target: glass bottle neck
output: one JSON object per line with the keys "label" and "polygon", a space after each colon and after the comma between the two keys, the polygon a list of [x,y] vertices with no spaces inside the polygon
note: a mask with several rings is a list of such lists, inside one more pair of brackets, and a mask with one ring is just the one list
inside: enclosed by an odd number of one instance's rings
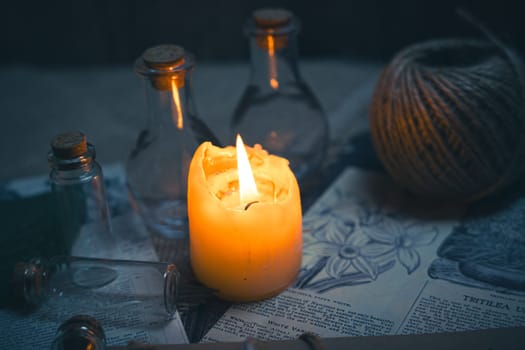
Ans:
{"label": "glass bottle neck", "polygon": [[[185,54],[181,48],[177,48],[176,55],[171,62],[158,62],[154,60],[165,57],[163,55],[155,56],[153,62],[147,61],[152,58],[143,56],[138,58],[135,63],[135,72],[144,79],[146,86],[146,95],[148,107],[149,121],[149,128],[153,133],[164,132],[172,132],[175,130],[184,130],[188,128],[187,121],[189,114],[194,114],[194,110],[190,87],[191,83],[191,73],[194,66],[194,60],[192,55]],[[163,52],[156,52],[157,55]]]}
{"label": "glass bottle neck", "polygon": [[275,35],[268,32],[267,34],[259,33],[251,34],[250,39],[251,69],[250,83],[264,90],[278,90],[283,88],[300,80],[297,64],[297,51],[296,34],[295,32],[284,34]]}
{"label": "glass bottle neck", "polygon": [[160,133],[165,132],[182,131],[189,127],[188,120],[194,112],[193,102],[191,98],[191,70],[187,71],[179,72],[173,76],[163,77],[161,82],[158,77],[152,78],[146,76],[146,93],[150,126],[150,130]]}
{"label": "glass bottle neck", "polygon": [[188,54],[170,66],[153,67],[146,64],[143,58],[139,58],[135,63],[135,71],[144,79],[146,87],[146,96],[148,108],[148,129],[152,135],[166,135],[170,137],[174,132],[183,133],[195,142],[211,141],[215,144],[220,144],[213,133],[202,120],[198,118],[193,98],[193,93],[191,87],[191,81],[194,64],[193,55]]}
{"label": "glass bottle neck", "polygon": [[88,143],[86,152],[74,158],[61,158],[54,154],[52,150],[48,152],[48,161],[51,168],[53,181],[62,183],[63,184],[67,184],[71,183],[74,184],[87,182],[97,175],[101,172],[100,168],[95,160],[96,153],[95,152],[95,147]]}

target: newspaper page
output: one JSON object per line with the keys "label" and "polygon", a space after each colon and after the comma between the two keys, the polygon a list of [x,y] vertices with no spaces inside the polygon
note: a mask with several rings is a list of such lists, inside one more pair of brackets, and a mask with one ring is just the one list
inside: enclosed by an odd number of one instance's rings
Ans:
{"label": "newspaper page", "polygon": [[470,216],[465,214],[466,206],[421,199],[399,189],[386,176],[353,168],[348,168],[306,214],[303,221],[304,247],[302,268],[294,286],[276,297],[261,302],[234,304],[202,340],[207,341],[240,341],[249,336],[264,340],[292,339],[307,331],[326,337],[409,334],[494,328],[525,325],[525,237],[516,225],[524,225],[525,201],[514,203],[514,207],[491,215],[474,211]]}
{"label": "newspaper page", "polygon": [[[73,297],[56,302],[51,298],[35,311],[28,314],[22,314],[9,310],[0,310],[0,349],[48,349],[60,324],[74,315],[87,314],[97,319],[102,325],[109,345],[124,345],[131,340],[147,343],[166,344],[189,343],[178,312],[169,320],[166,314],[156,314],[151,312],[152,308],[164,300],[157,298],[147,298],[152,295],[158,295],[163,289],[162,275],[152,273],[151,276],[137,273],[132,270],[119,270],[115,269],[118,273],[116,279],[109,284],[97,289],[97,293],[103,293],[107,298],[100,307],[93,307],[97,300],[91,300],[87,289],[84,302]],[[104,169],[109,204],[113,215],[113,235],[109,241],[105,238],[95,239],[89,227],[84,227],[72,249],[72,255],[105,258],[159,261],[146,230],[137,216],[130,210],[122,167],[115,166]],[[24,196],[29,196],[50,190],[45,177],[36,177],[15,182],[8,185],[9,190]],[[125,295],[140,295],[141,301],[135,298],[122,300]]]}

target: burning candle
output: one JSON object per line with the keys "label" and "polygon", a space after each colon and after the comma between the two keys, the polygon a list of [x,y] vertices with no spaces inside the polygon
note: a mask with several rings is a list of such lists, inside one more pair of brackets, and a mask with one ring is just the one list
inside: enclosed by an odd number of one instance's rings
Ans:
{"label": "burning candle", "polygon": [[275,295],[288,287],[295,279],[300,267],[302,254],[302,217],[299,187],[286,159],[268,153],[259,145],[245,148],[241,138],[237,135],[237,145],[223,148],[215,147],[209,142],[202,143],[195,152],[190,165],[188,180],[188,212],[190,232],[190,249],[191,263],[194,273],[200,282],[216,291],[220,298],[235,301],[251,301],[264,299]]}

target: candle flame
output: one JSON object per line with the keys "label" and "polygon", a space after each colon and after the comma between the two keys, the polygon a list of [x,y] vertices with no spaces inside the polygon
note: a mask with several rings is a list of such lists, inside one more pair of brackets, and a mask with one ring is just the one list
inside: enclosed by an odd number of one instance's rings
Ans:
{"label": "candle flame", "polygon": [[268,44],[269,64],[270,82],[270,86],[275,90],[279,87],[279,83],[277,79],[277,74],[275,58],[275,43],[273,35],[268,35],[267,38]]}
{"label": "candle flame", "polygon": [[257,201],[259,197],[259,193],[257,189],[254,177],[245,148],[244,144],[240,135],[237,134],[236,142],[237,160],[239,182],[240,204],[244,207],[250,203],[250,202]]}
{"label": "candle flame", "polygon": [[174,112],[176,112],[176,116],[174,115],[173,117],[175,122],[178,129],[181,130],[183,129],[183,118],[180,97],[177,84],[175,79],[174,78],[171,82],[172,86],[172,97],[175,108]]}

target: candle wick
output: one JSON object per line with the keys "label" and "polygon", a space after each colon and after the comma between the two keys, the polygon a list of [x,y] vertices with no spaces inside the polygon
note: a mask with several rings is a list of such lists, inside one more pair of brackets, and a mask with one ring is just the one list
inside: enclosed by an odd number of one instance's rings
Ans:
{"label": "candle wick", "polygon": [[244,210],[247,210],[252,204],[257,203],[259,202],[257,201],[252,201],[248,203],[247,203],[244,208]]}

